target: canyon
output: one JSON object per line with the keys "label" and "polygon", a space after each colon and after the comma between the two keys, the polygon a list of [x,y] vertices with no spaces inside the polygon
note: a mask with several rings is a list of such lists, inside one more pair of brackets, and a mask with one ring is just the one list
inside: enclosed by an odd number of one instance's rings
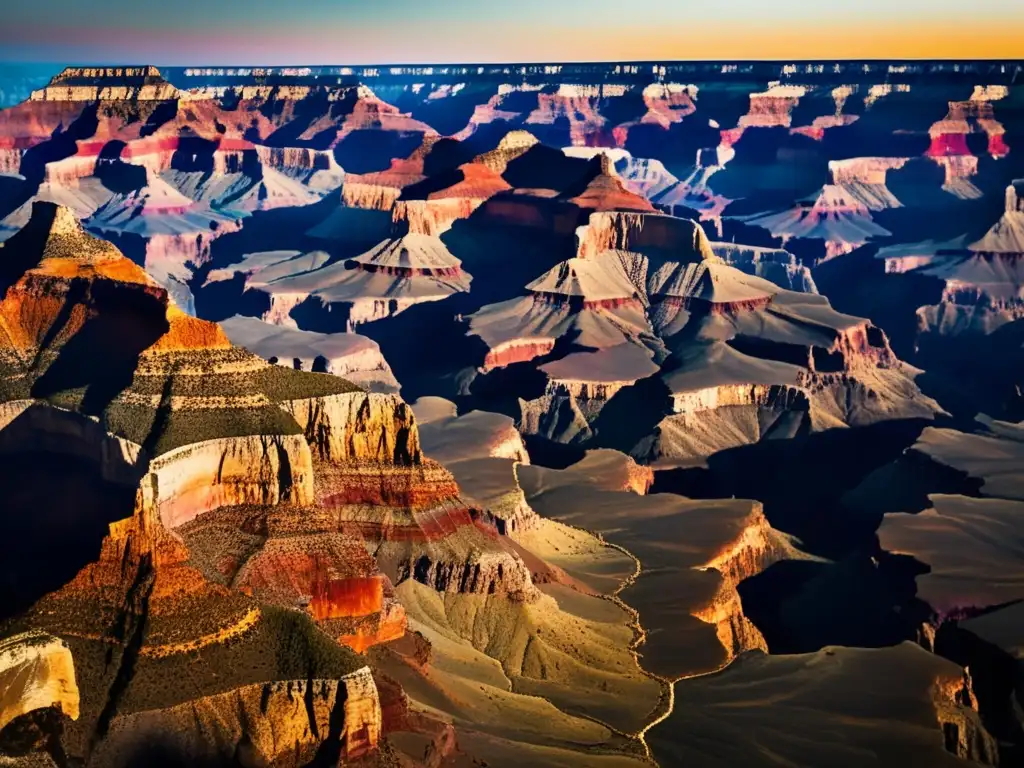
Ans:
{"label": "canyon", "polygon": [[1018,62],[682,63],[265,68],[72,67],[18,85],[25,97],[0,109],[0,540],[0,763],[21,768],[158,764],[299,766],[640,765],[1012,765],[1024,755],[1022,666],[1024,334],[1020,269],[1024,252],[1024,99]]}

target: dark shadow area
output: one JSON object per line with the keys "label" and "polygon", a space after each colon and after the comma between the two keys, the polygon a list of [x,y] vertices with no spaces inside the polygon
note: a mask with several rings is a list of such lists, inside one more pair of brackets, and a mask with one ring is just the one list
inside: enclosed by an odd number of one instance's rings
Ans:
{"label": "dark shadow area", "polygon": [[671,412],[671,393],[661,376],[655,375],[637,382],[632,386],[622,388],[609,399],[592,425],[595,436],[590,447],[607,447],[627,451],[645,438],[656,433],[658,424]]}
{"label": "dark shadow area", "polygon": [[914,363],[918,330],[917,307],[936,304],[941,299],[943,287],[941,281],[912,273],[898,274],[886,274],[884,260],[875,258],[877,247],[866,246],[843,256],[828,261],[814,268],[813,276],[820,293],[828,297],[833,308],[839,311],[867,318],[887,333],[893,350],[900,359]]}
{"label": "dark shadow area", "polygon": [[209,755],[198,755],[182,743],[177,742],[170,734],[148,732],[139,738],[138,743],[122,750],[119,759],[110,764],[110,768],[188,768],[263,768],[266,763],[248,739],[237,747],[233,756],[214,757]]}
{"label": "dark shadow area", "polygon": [[6,725],[0,733],[0,755],[7,757],[32,759],[33,754],[47,754],[58,768],[68,768],[68,759],[61,742],[67,718],[58,707],[52,706],[31,711],[17,717]]}
{"label": "dark shadow area", "polygon": [[246,275],[237,272],[231,279],[205,284],[200,291],[195,294],[195,303],[197,315],[207,320],[219,322],[236,315],[252,317],[260,317],[268,311],[271,305],[270,296],[262,291],[246,291]]}
{"label": "dark shadow area", "polygon": [[[131,384],[142,353],[168,331],[165,300],[142,287],[103,280],[96,280],[89,283],[76,281],[72,285],[72,293],[63,304],[62,315],[51,327],[50,335],[55,336],[70,319],[70,314],[77,304],[87,304],[94,312],[83,325],[60,349],[56,358],[32,387],[32,397],[45,399],[70,390],[85,389],[79,408],[85,414],[99,416],[117,395]],[[47,349],[48,343],[45,339],[41,348]]]}
{"label": "dark shadow area", "polygon": [[31,406],[0,431],[0,482],[5,498],[0,517],[0,540],[18,545],[7,547],[0,563],[0,620],[20,614],[45,595],[63,587],[86,565],[97,560],[110,523],[132,516],[139,470],[118,461],[120,454],[110,439],[98,424],[82,416],[43,406]]}
{"label": "dark shadow area", "polygon": [[[774,528],[799,537],[806,552],[837,559],[861,548],[871,548],[877,519],[868,515],[842,514],[841,499],[873,471],[898,458],[917,438],[928,422],[921,420],[902,420],[849,429],[835,429],[784,440],[769,440],[720,452],[707,459],[708,478],[701,481],[714,488],[713,498],[748,498],[762,501],[768,520]],[[683,493],[694,481],[693,476],[659,473],[655,485],[656,490]]]}
{"label": "dark shadow area", "polygon": [[99,104],[95,103],[85,107],[79,115],[65,128],[57,130],[49,140],[29,148],[22,157],[20,168],[21,173],[33,187],[41,183],[45,176],[45,165],[73,156],[78,150],[77,141],[87,139],[95,135],[99,125]]}
{"label": "dark shadow area", "polygon": [[[950,621],[939,627],[935,639],[935,652],[969,669],[983,724],[999,742],[1000,765],[1009,766],[1024,765],[1024,730],[1019,715],[1024,704],[1024,688],[1020,688],[1020,660],[998,647],[959,627],[956,622]],[[999,606],[986,613],[1002,609],[1007,606]]]}
{"label": "dark shadow area", "polygon": [[121,161],[121,153],[127,144],[118,140],[107,142],[101,150],[94,175],[102,182],[105,187],[116,194],[127,195],[146,186],[147,182],[147,170],[141,166]]}
{"label": "dark shadow area", "polygon": [[594,165],[586,159],[568,157],[560,150],[545,144],[537,144],[509,163],[503,176],[507,182],[515,188],[532,189],[547,189],[562,191],[590,180],[594,174]]}
{"label": "dark shadow area", "polygon": [[688,174],[696,164],[698,151],[710,147],[717,147],[720,141],[720,132],[709,125],[707,119],[701,119],[702,103],[698,98],[696,114],[688,117],[666,129],[658,125],[639,124],[630,126],[624,148],[637,158],[656,158],[661,161],[669,172],[679,177]]}
{"label": "dark shadow area", "polygon": [[928,569],[910,558],[888,555],[879,552],[864,551],[853,553],[834,563],[791,560],[784,560],[740,584],[739,589],[745,614],[763,634],[771,653],[808,653],[829,645],[860,647],[886,647],[908,640],[917,640],[921,626],[929,619],[930,609],[916,598],[915,577]]}
{"label": "dark shadow area", "polygon": [[390,166],[392,158],[405,158],[423,143],[423,134],[418,132],[406,132],[375,130],[355,130],[348,134],[333,150],[336,160],[347,173],[359,174],[385,170]]}

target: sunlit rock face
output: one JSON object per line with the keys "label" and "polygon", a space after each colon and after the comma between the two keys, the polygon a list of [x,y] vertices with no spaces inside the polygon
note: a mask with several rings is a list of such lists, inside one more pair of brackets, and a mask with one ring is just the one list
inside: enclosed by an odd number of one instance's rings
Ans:
{"label": "sunlit rock face", "polygon": [[0,709],[0,730],[20,716],[42,709],[55,708],[72,719],[78,719],[80,697],[75,677],[74,662],[68,645],[59,639],[41,632],[28,632],[0,640],[0,677],[3,681],[2,709]]}
{"label": "sunlit rock face", "polygon": [[162,101],[176,99],[181,95],[177,88],[166,81],[154,66],[142,67],[91,68],[69,67],[53,78],[47,87],[32,92],[31,101],[109,101],[123,99],[135,99],[143,101]]}
{"label": "sunlit rock face", "polygon": [[782,249],[740,245],[732,243],[711,242],[713,252],[726,263],[748,274],[766,279],[782,288],[799,292],[818,293],[810,268],[800,263],[796,256]]}

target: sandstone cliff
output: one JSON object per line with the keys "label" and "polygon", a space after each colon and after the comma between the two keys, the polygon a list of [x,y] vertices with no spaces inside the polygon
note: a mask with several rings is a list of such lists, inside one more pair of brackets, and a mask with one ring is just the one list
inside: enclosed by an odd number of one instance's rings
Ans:
{"label": "sandstone cliff", "polygon": [[182,759],[218,762],[237,759],[285,768],[307,765],[319,755],[330,754],[343,765],[369,753],[381,737],[381,709],[370,669],[366,667],[336,680],[284,680],[246,686],[165,709],[140,712],[115,718],[106,739],[93,757],[93,764],[120,764],[144,758],[150,749]]}
{"label": "sandstone cliff", "polygon": [[412,409],[396,396],[355,392],[324,398],[288,401],[284,405],[298,423],[317,458],[330,463],[358,462],[373,462],[406,466],[420,463],[422,459],[418,432]]}
{"label": "sandstone cliff", "polygon": [[0,639],[0,731],[16,718],[35,710],[54,707],[73,720],[79,717],[79,691],[76,683],[73,657],[66,642],[42,632],[29,632]]}

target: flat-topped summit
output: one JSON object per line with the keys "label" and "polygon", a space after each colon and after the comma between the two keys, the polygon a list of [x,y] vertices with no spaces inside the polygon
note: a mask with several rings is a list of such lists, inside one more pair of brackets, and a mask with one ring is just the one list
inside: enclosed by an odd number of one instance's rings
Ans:
{"label": "flat-topped summit", "polygon": [[181,95],[180,91],[165,79],[157,68],[152,66],[136,67],[100,67],[96,68],[68,67],[52,78],[46,87],[32,92],[30,99],[34,101],[85,101],[131,99],[147,101],[162,101],[178,99]]}
{"label": "flat-topped summit", "polygon": [[154,66],[147,65],[135,67],[67,67],[51,79],[51,84],[76,85],[100,85],[115,81],[124,84],[162,84],[167,82],[163,77],[159,69]]}

